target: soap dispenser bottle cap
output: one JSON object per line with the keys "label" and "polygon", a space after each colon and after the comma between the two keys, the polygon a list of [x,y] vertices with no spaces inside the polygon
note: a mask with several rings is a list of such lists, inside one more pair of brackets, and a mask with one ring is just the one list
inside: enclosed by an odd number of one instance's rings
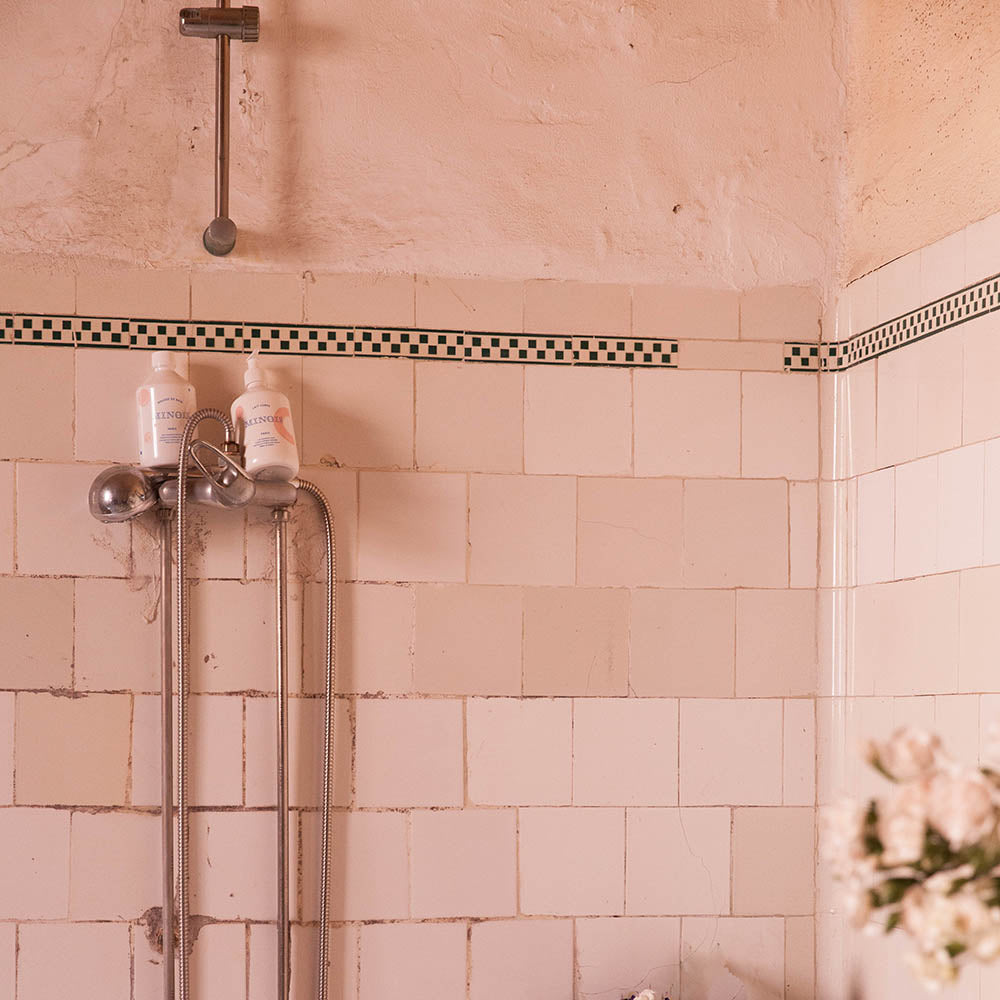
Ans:
{"label": "soap dispenser bottle cap", "polygon": [[170,351],[157,351],[152,353],[152,365],[154,369],[167,369],[176,370],[175,353]]}
{"label": "soap dispenser bottle cap", "polygon": [[247,368],[244,377],[244,382],[246,389],[255,386],[260,386],[267,387],[267,382],[265,374],[258,361],[258,351],[254,350],[250,355],[247,362]]}

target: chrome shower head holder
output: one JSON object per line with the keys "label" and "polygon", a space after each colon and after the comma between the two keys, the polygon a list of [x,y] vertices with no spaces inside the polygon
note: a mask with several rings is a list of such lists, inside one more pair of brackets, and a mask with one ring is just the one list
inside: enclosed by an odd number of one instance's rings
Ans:
{"label": "chrome shower head holder", "polygon": [[230,8],[228,0],[219,0],[218,7],[185,8],[180,11],[179,27],[182,36],[215,39],[217,44],[216,87],[216,122],[215,217],[206,228],[203,235],[203,244],[208,252],[215,256],[224,256],[234,249],[237,235],[236,225],[229,217],[229,181],[230,91],[229,54],[230,40],[258,42],[260,34],[259,7],[249,6]]}
{"label": "chrome shower head holder", "polygon": [[250,6],[235,8],[223,7],[185,8],[180,11],[180,34],[187,37],[216,38],[224,35],[236,40],[248,42],[258,42],[260,27],[259,8]]}

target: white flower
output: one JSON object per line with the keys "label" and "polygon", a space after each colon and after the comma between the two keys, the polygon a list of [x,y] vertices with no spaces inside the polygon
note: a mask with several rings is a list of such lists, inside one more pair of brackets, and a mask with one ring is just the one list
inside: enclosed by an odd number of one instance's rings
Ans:
{"label": "white flower", "polygon": [[928,796],[928,821],[948,840],[953,851],[968,846],[993,833],[997,823],[994,785],[978,770],[953,767],[936,775],[931,779]]}
{"label": "white flower", "polygon": [[883,805],[878,818],[878,834],[884,848],[881,860],[884,865],[893,866],[909,864],[918,861],[924,852],[928,804],[927,797],[928,785],[926,781],[911,781],[895,787],[891,796]]}
{"label": "white flower", "polygon": [[935,992],[939,990],[943,984],[953,982],[957,977],[958,971],[955,962],[943,948],[932,952],[919,952],[911,953],[906,956],[906,962],[927,989]]}
{"label": "white flower", "polygon": [[[907,891],[902,903],[902,924],[925,953],[937,952],[952,946],[973,950],[995,934],[997,927],[994,912],[981,901],[969,885],[955,893],[949,894],[953,879],[934,878],[935,891],[917,887]],[[988,951],[992,945],[992,940],[983,947]]]}
{"label": "white flower", "polygon": [[882,744],[873,743],[869,745],[867,756],[870,762],[882,768],[889,776],[898,781],[908,781],[925,776],[931,772],[940,761],[942,754],[941,744],[938,736],[916,728],[904,727],[897,730],[888,741]]}
{"label": "white flower", "polygon": [[656,996],[652,990],[646,989],[634,997],[633,1000],[657,1000]]}

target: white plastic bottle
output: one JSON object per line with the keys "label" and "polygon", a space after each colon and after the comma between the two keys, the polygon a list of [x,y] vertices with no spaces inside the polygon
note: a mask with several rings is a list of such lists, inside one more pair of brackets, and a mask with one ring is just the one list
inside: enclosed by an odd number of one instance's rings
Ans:
{"label": "white plastic bottle", "polygon": [[138,417],[139,461],[143,468],[163,468],[177,465],[184,427],[188,419],[197,409],[195,388],[177,372],[174,352],[158,351],[152,354],[153,373],[136,391]]}
{"label": "white plastic bottle", "polygon": [[279,391],[269,388],[265,373],[259,365],[256,351],[249,356],[244,379],[246,391],[233,402],[231,410],[232,419],[244,448],[245,469],[252,479],[289,481],[298,474],[299,461],[289,401],[287,397]]}

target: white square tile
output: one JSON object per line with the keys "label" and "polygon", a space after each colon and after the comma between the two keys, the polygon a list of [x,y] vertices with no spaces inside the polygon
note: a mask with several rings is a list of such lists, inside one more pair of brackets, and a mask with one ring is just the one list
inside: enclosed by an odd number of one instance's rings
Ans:
{"label": "white square tile", "polygon": [[778,805],[782,795],[781,743],[782,739],[781,701],[772,699],[736,700],[682,699],[680,714],[680,800],[682,805]]}

